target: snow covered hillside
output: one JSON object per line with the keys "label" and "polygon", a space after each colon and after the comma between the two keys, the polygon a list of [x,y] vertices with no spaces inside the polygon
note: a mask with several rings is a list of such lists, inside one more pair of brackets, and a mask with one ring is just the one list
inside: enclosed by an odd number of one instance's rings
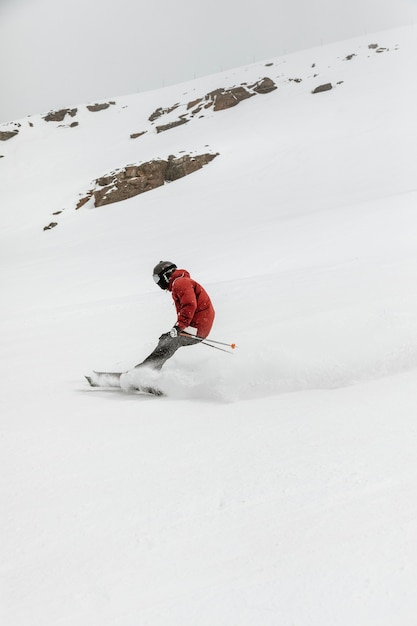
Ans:
{"label": "snow covered hillside", "polygon": [[[76,104],[77,113],[55,122],[38,115],[0,126],[0,133],[18,133],[0,142],[1,295],[1,452],[0,618],[7,626],[231,626],[353,626],[414,626],[416,618],[417,538],[417,332],[416,95],[417,40],[414,28],[404,28],[297,53],[156,91],[114,99],[109,107],[95,112]],[[217,313],[211,338],[238,344],[232,356],[203,345],[181,350],[166,364],[157,381],[167,397],[150,397],[118,390],[89,388],[83,376],[93,369],[125,371],[143,359],[176,320],[171,298],[152,283],[152,268],[163,258],[185,268],[209,291]],[[132,164],[204,153],[219,155],[197,172],[121,202],[94,207],[93,196],[77,210],[76,205],[101,178]],[[267,76],[278,88],[246,99],[223,111],[207,105],[193,115],[187,105],[218,89],[251,86]],[[159,133],[149,116],[160,108],[165,124],[187,118],[187,122]],[[313,94],[323,84],[333,88]]]}

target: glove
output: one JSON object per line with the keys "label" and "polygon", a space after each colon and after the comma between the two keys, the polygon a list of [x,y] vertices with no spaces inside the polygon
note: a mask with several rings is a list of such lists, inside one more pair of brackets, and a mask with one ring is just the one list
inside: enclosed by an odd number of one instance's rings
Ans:
{"label": "glove", "polygon": [[169,332],[170,337],[175,338],[180,334],[181,330],[178,326],[174,326]]}

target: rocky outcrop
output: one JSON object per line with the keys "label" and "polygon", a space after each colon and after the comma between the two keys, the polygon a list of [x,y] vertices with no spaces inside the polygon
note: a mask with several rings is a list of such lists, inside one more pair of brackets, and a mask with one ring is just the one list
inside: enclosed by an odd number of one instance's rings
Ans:
{"label": "rocky outcrop", "polygon": [[48,122],[62,122],[67,114],[68,115],[73,118],[77,113],[77,108],[70,109],[68,108],[64,108],[66,109],[61,109],[56,111],[52,111],[47,114],[43,119]]}
{"label": "rocky outcrop", "polygon": [[[62,122],[68,114],[71,117],[75,117],[78,111],[78,108],[64,108],[54,111],[50,111],[43,119],[48,122]],[[95,112],[99,111],[104,110],[115,104],[115,101],[111,101],[104,103],[97,103],[85,106],[91,112]],[[75,122],[70,125],[70,127],[75,127],[79,122]]]}
{"label": "rocky outcrop", "polygon": [[183,115],[179,119],[165,125],[156,126],[156,132],[158,133],[163,132],[165,131],[187,123],[190,120],[186,119]]}
{"label": "rocky outcrop", "polygon": [[93,190],[89,190],[86,195],[81,198],[78,202],[75,208],[77,210],[79,209],[87,203],[91,198],[93,194]]}
{"label": "rocky outcrop", "polygon": [[264,78],[258,81],[253,85],[250,88],[258,94],[267,94],[277,89],[277,87],[273,80],[268,77],[264,77]]}
{"label": "rocky outcrop", "polygon": [[86,108],[91,112],[96,112],[108,109],[110,106],[115,104],[114,100],[109,102],[103,103],[96,103],[91,105],[87,105]]}
{"label": "rocky outcrop", "polygon": [[[204,96],[195,99],[182,106],[186,113],[181,114],[175,120],[156,126],[156,132],[159,133],[187,123],[194,117],[210,108],[214,111],[222,111],[238,105],[241,102],[254,96],[267,94],[278,88],[273,80],[268,77],[264,77],[252,85],[243,84],[230,88],[219,88],[208,93]],[[152,123],[161,118],[168,115],[180,107],[180,104],[176,103],[175,105],[164,108],[160,107],[153,112],[148,119]]]}
{"label": "rocky outcrop", "polygon": [[6,141],[16,136],[19,132],[18,130],[14,130],[12,131],[0,131],[0,141]]}
{"label": "rocky outcrop", "polygon": [[170,113],[179,107],[179,103],[177,103],[171,107],[165,108],[160,107],[153,112],[149,118],[150,123],[151,122],[155,121],[162,116]]}
{"label": "rocky outcrop", "polygon": [[42,229],[45,231],[50,230],[56,227],[59,224],[56,222],[50,222],[50,223]]}
{"label": "rocky outcrop", "polygon": [[312,92],[312,94],[315,94],[331,90],[333,87],[331,83],[325,83],[327,84],[323,84],[315,88]]}
{"label": "rocky outcrop", "polygon": [[203,107],[206,109],[212,107],[214,111],[221,111],[236,106],[241,102],[258,94],[266,94],[278,88],[270,78],[266,77],[249,86],[245,84],[227,89],[219,88],[207,94],[202,98],[192,101],[187,104],[187,109],[191,109],[197,105],[197,109],[192,110],[194,114],[199,112]]}
{"label": "rocky outcrop", "polygon": [[381,53],[387,51],[389,51],[389,48],[384,47],[380,46],[376,43],[372,43],[368,45],[368,49],[377,51],[375,52],[377,53]]}
{"label": "rocky outcrop", "polygon": [[140,131],[142,132],[132,133],[130,136],[131,139],[135,139],[140,137],[145,134],[146,134],[147,131]]}
{"label": "rocky outcrop", "polygon": [[99,187],[80,200],[77,206],[78,209],[89,200],[92,195],[94,196],[94,206],[98,207],[127,199],[151,190],[163,185],[167,182],[171,182],[188,175],[200,169],[218,155],[209,153],[195,156],[187,155],[181,157],[169,156],[167,160],[157,159],[138,165],[130,165],[120,170],[99,178],[94,183]]}
{"label": "rocky outcrop", "polygon": [[165,173],[165,179],[168,183],[179,179],[193,173],[212,161],[219,154],[207,153],[201,155],[193,156],[187,155],[180,157],[176,157],[172,155],[168,157],[167,166]]}
{"label": "rocky outcrop", "polygon": [[235,106],[244,100],[254,96],[255,94],[246,89],[244,86],[241,86],[230,89],[225,89],[221,88],[209,93],[205,98],[206,103],[208,106],[212,106],[214,111],[221,111]]}

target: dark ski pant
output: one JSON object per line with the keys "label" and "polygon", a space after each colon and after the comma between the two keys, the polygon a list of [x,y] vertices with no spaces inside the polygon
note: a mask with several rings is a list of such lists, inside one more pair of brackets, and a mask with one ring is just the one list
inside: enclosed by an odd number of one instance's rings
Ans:
{"label": "dark ski pant", "polygon": [[159,339],[158,344],[152,353],[141,363],[135,366],[137,368],[146,366],[156,370],[160,370],[168,359],[172,357],[177,350],[181,347],[192,345],[199,343],[202,339],[195,339],[195,338],[179,336],[175,337],[171,337],[169,333],[164,333]]}

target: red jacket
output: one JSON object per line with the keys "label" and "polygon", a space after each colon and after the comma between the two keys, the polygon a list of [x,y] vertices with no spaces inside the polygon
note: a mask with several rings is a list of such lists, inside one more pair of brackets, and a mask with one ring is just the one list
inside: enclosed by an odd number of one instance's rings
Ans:
{"label": "red jacket", "polygon": [[191,278],[189,272],[181,269],[177,269],[173,273],[170,278],[168,289],[171,293],[176,307],[177,315],[177,320],[176,325],[182,330],[189,326],[197,329],[197,336],[205,338],[209,333],[213,323],[215,314],[213,306],[207,293],[201,285]]}

